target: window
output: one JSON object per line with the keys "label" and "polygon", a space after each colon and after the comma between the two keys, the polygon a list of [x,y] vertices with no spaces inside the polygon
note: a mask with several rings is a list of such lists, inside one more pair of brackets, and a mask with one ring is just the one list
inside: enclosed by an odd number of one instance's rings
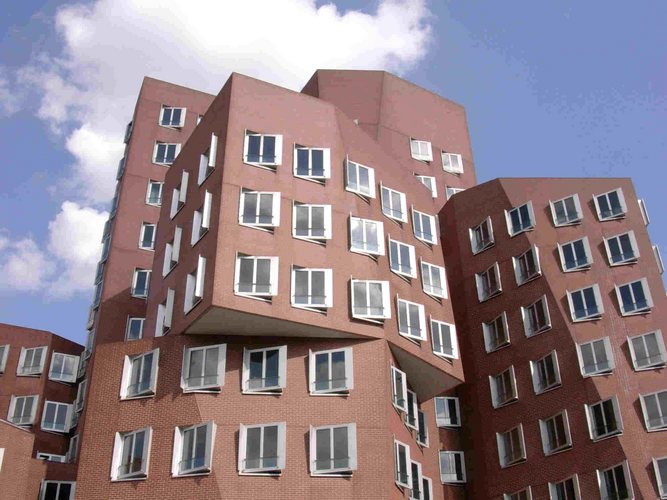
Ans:
{"label": "window", "polygon": [[499,458],[501,469],[526,461],[526,452],[525,448],[522,424],[519,425],[505,432],[496,434]]}
{"label": "window", "polygon": [[417,412],[417,432],[416,439],[417,443],[424,447],[428,447],[429,443],[428,422],[426,415],[423,411],[419,410]]}
{"label": "window", "polygon": [[309,269],[293,266],[291,287],[292,291],[291,298],[291,302],[292,306],[300,308],[322,311],[333,306],[333,277],[331,269]]}
{"label": "window", "polygon": [[630,315],[648,313],[653,306],[653,304],[646,278],[642,279],[615,287],[618,300],[621,310],[622,315],[626,316]]}
{"label": "window", "polygon": [[216,424],[212,421],[201,424],[175,428],[174,439],[174,450],[172,460],[172,476],[179,476],[195,474],[205,474],[210,473],[211,467],[213,447],[215,442]]}
{"label": "window", "polygon": [[426,340],[426,326],[424,305],[411,302],[401,299],[397,297],[397,306],[398,316],[399,334],[406,337],[416,340]]}
{"label": "window", "polygon": [[509,235],[514,236],[523,232],[534,229],[535,225],[535,219],[532,204],[532,202],[528,202],[520,206],[513,208],[505,213]]}
{"label": "window", "polygon": [[0,374],[4,373],[6,366],[10,346],[8,345],[0,345]]}
{"label": "window", "polygon": [[497,262],[484,271],[475,275],[478,299],[481,303],[501,293],[502,291],[502,287],[500,279],[499,264]]}
{"label": "window", "polygon": [[77,434],[70,438],[68,450],[66,455],[66,459],[67,463],[75,463],[77,460],[78,451],[79,435]]}
{"label": "window", "polygon": [[76,381],[77,375],[77,370],[79,362],[79,357],[75,355],[71,355],[54,352],[52,356],[51,364],[49,374],[49,379],[55,381],[68,382],[72,383]]}
{"label": "window", "polygon": [[295,202],[293,206],[292,225],[293,236],[300,239],[320,241],[331,239],[332,235],[332,214],[331,205],[308,205]]}
{"label": "window", "polygon": [[257,349],[244,349],[243,366],[243,393],[280,393],[286,386],[287,350],[287,346],[272,347]]}
{"label": "window", "polygon": [[184,304],[184,312],[187,313],[195,307],[202,299],[204,295],[204,284],[206,268],[206,259],[199,254],[196,269],[187,275],[186,282]]}
{"label": "window", "polygon": [[458,359],[458,349],[455,325],[436,320],[431,318],[430,323],[433,353],[444,358]]}
{"label": "window", "polygon": [[31,425],[34,421],[38,403],[38,395],[24,396],[16,396],[12,395],[10,402],[7,420],[16,425]]}
{"label": "window", "polygon": [[400,411],[407,413],[408,409],[407,394],[407,382],[405,373],[392,365],[391,369],[392,387],[392,404]]}
{"label": "window", "polygon": [[374,169],[348,160],[346,163],[346,190],[360,195],[365,198],[375,198],[375,182]]}
{"label": "window", "polygon": [[446,200],[449,200],[451,197],[460,192],[465,191],[465,188],[455,188],[457,187],[446,186],[445,192],[446,196]]}
{"label": "window", "polygon": [[180,255],[180,250],[182,235],[182,228],[177,226],[174,230],[174,237],[165,245],[165,250],[162,274],[164,278],[178,263]]}
{"label": "window", "polygon": [[411,154],[412,158],[417,160],[429,162],[433,160],[433,159],[431,142],[413,139],[412,139],[410,140]]}
{"label": "window", "polygon": [[115,216],[118,206],[119,199],[120,193],[121,183],[116,183],[115,193],[111,203],[109,219],[111,219]]}
{"label": "window", "polygon": [[571,314],[572,321],[576,322],[599,319],[604,312],[601,294],[598,285],[594,285],[570,292],[567,292],[567,296]]}
{"label": "window", "polygon": [[665,266],[661,255],[659,247],[657,245],[653,245],[653,250],[656,261],[657,266],[660,274],[663,274],[665,270]]}
{"label": "window", "polygon": [[427,188],[431,191],[432,198],[437,198],[437,186],[435,177],[429,176],[419,175],[415,174],[415,177]]}
{"label": "window", "polygon": [[634,337],[628,339],[628,343],[634,367],[636,371],[651,369],[658,367],[665,366],[667,358],[664,341],[661,330],[658,330]]}
{"label": "window", "polygon": [[77,394],[76,398],[74,402],[74,410],[77,412],[81,411],[84,407],[86,394],[87,380],[85,379],[79,383],[77,390]]}
{"label": "window", "polygon": [[562,268],[564,272],[568,272],[577,271],[590,268],[593,262],[593,260],[589,243],[588,236],[580,239],[572,241],[562,244],[558,244],[558,249]]}
{"label": "window", "polygon": [[549,483],[550,500],[580,500],[580,491],[578,477],[576,474],[574,476],[556,483]]}
{"label": "window", "polygon": [[667,390],[662,390],[664,391],[644,395],[640,395],[640,400],[646,427],[648,431],[664,430],[667,429]]}
{"label": "window", "polygon": [[597,470],[598,483],[602,500],[630,500],[634,498],[629,467],[627,461],[605,470]]}
{"label": "window", "polygon": [[186,202],[189,177],[189,173],[186,171],[182,171],[181,181],[178,187],[174,188],[171,201],[170,214],[170,218],[174,218],[178,212],[179,212]]}
{"label": "window", "polygon": [[388,319],[391,317],[389,293],[389,283],[385,281],[365,281],[351,279],[352,315],[355,318],[371,321]]}
{"label": "window", "polygon": [[395,481],[398,486],[405,488],[410,488],[412,484],[411,475],[410,447],[396,440],[394,442],[395,468]]}
{"label": "window", "polygon": [[577,344],[577,350],[582,376],[588,376],[612,373],[615,365],[609,337],[604,338],[581,344]]}
{"label": "window", "polygon": [[235,281],[235,293],[243,296],[267,299],[277,294],[278,276],[278,270],[279,262],[278,257],[260,257],[237,254],[236,262]]}
{"label": "window", "polygon": [[356,424],[350,424],[316,427],[310,427],[310,470],[312,475],[348,474],[357,469],[356,446]]}
{"label": "window", "polygon": [[155,349],[146,353],[132,356],[125,356],[120,395],[121,399],[130,399],[130,398],[151,396],[155,394],[157,378],[159,349]]}
{"label": "window", "polygon": [[381,184],[381,192],[382,210],[383,214],[392,219],[402,222],[407,222],[407,210],[406,195],[403,193],[389,188]]}
{"label": "window", "polygon": [[637,199],[641,215],[645,226],[648,226],[650,223],[650,219],[646,203],[644,199]]}
{"label": "window", "polygon": [[161,126],[179,128],[183,127],[185,122],[186,108],[163,106],[161,110],[159,122]]}
{"label": "window", "polygon": [[353,366],[352,347],[325,351],[313,352],[309,351],[309,372],[310,394],[346,394],[353,389],[354,384],[353,375]]}
{"label": "window", "polygon": [[599,221],[613,220],[624,217],[627,212],[627,209],[622,190],[620,188],[613,191],[598,195],[594,195],[594,201]]}
{"label": "window", "polygon": [[423,490],[423,499],[426,500],[433,500],[434,497],[433,494],[432,480],[429,478],[423,476],[422,478]]}
{"label": "window", "polygon": [[433,245],[437,245],[436,225],[436,221],[435,217],[418,211],[413,208],[412,210],[413,218],[413,224],[414,234],[416,238],[426,243]]}
{"label": "window", "polygon": [[173,289],[169,288],[167,291],[166,297],[164,301],[158,305],[155,336],[162,336],[170,330],[171,326],[175,293]]}
{"label": "window", "polygon": [[146,298],[148,294],[151,271],[143,269],[135,269],[133,279],[131,293],[132,297]]}
{"label": "window", "polygon": [[148,473],[152,428],[148,427],[136,431],[120,433],[116,431],[112,462],[111,479],[116,480],[145,478]]}
{"label": "window", "polygon": [[494,408],[498,408],[518,400],[518,397],[514,367],[510,366],[509,368],[497,375],[489,376],[492,404]]}
{"label": "window", "polygon": [[209,230],[210,226],[212,199],[212,194],[206,190],[203,205],[193,213],[193,223],[191,239],[191,245],[195,245]]}
{"label": "window", "polygon": [[482,328],[484,337],[486,353],[489,353],[507,345],[509,345],[510,341],[508,327],[507,317],[504,311],[503,313],[491,321],[482,323]]}
{"label": "window", "polygon": [[459,154],[457,154],[442,152],[441,156],[442,158],[443,170],[447,172],[458,174],[463,174],[463,165],[462,156]]}
{"label": "window", "polygon": [[180,151],[180,144],[176,143],[168,143],[156,142],[154,149],[153,156],[153,163],[168,166],[172,164]]}
{"label": "window", "polygon": [[551,328],[551,325],[546,294],[531,305],[521,308],[522,315],[526,337],[530,337],[546,331]]}
{"label": "window", "polygon": [[667,457],[660,458],[654,458],[653,461],[654,470],[660,496],[661,500],[667,498]]}
{"label": "window", "polygon": [[42,430],[55,432],[66,433],[69,431],[69,425],[72,415],[73,406],[69,404],[51,401],[45,401],[42,418],[41,426]]}
{"label": "window", "polygon": [[608,238],[604,238],[604,242],[609,264],[613,266],[635,263],[639,257],[639,251],[636,239],[633,231],[628,232]]}
{"label": "window", "polygon": [[296,145],[294,153],[294,176],[296,177],[324,182],[324,180],[330,178],[330,167],[331,163],[330,156],[330,148],[309,148]]}
{"label": "window", "polygon": [[143,222],[142,224],[139,243],[139,248],[143,249],[152,250],[154,249],[155,238],[156,232],[156,224]]}
{"label": "window", "polygon": [[41,485],[40,494],[40,500],[73,500],[75,497],[75,490],[76,482],[50,481],[43,480]]}
{"label": "window", "polygon": [[240,198],[239,217],[239,224],[253,227],[253,226],[270,228],[279,226],[280,220],[280,193],[276,192],[259,192],[242,189]]}
{"label": "window", "polygon": [[561,380],[557,355],[555,350],[545,356],[535,361],[531,361],[530,365],[533,387],[536,394],[540,394],[560,386]]}
{"label": "window", "polygon": [[163,182],[151,180],[149,180],[147,189],[146,200],[146,204],[157,206],[161,206],[162,198]]}
{"label": "window", "polygon": [[265,135],[247,131],[246,132],[244,143],[244,151],[243,162],[259,166],[274,167],[281,164],[282,156],[282,135]]}
{"label": "window", "polygon": [[66,459],[66,455],[60,455],[48,453],[41,452],[37,452],[36,457],[38,459],[48,461],[61,463],[65,463]]}
{"label": "window", "polygon": [[422,468],[420,463],[411,460],[411,480],[410,499],[422,499],[423,495],[423,483]]}
{"label": "window", "polygon": [[181,386],[185,392],[219,392],[224,383],[225,371],[226,349],[226,344],[213,345],[198,347],[184,348]]}
{"label": "window", "polygon": [[608,437],[617,435],[622,433],[623,427],[617,397],[613,397],[591,405],[585,405],[587,419],[589,427],[589,433],[592,440],[595,441]]}
{"label": "window", "polygon": [[378,221],[368,220],[350,216],[350,251],[370,255],[385,255],[384,244],[384,236],[383,223]]}
{"label": "window", "polygon": [[511,494],[503,494],[503,500],[532,500],[532,491],[530,486],[522,490]]}
{"label": "window", "polygon": [[414,246],[390,239],[389,237],[389,255],[390,267],[392,271],[399,275],[410,278],[416,278],[416,262]]}
{"label": "window", "polygon": [[439,462],[441,481],[443,484],[452,483],[466,483],[466,477],[464,452],[460,451],[439,451]]}
{"label": "window", "polygon": [[200,156],[198,175],[198,185],[202,184],[214,170],[216,165],[217,148],[218,142],[218,136],[214,134],[211,134],[211,141],[209,149],[202,154]]}
{"label": "window", "polygon": [[406,425],[411,428],[417,430],[418,425],[417,420],[418,404],[418,400],[415,392],[408,389],[407,392],[407,411],[404,417]]}
{"label": "window", "polygon": [[460,427],[461,423],[459,399],[458,397],[437,397],[433,399],[435,403],[436,425],[439,427]]}
{"label": "window", "polygon": [[133,123],[131,120],[126,126],[123,143],[127,144],[128,143],[131,137],[132,132],[133,128]]}
{"label": "window", "polygon": [[21,350],[18,364],[17,375],[19,376],[40,375],[42,372],[47,354],[47,346],[41,346],[43,347],[28,348],[22,347]]}
{"label": "window", "polygon": [[241,423],[238,468],[240,473],[278,473],[285,468],[285,434],[286,424],[282,422],[267,424],[246,426]]}
{"label": "window", "polygon": [[423,291],[427,294],[437,298],[447,298],[447,290],[445,270],[444,268],[421,260],[421,271]]}
{"label": "window", "polygon": [[539,251],[537,246],[533,245],[530,249],[517,257],[512,257],[515,276],[518,285],[521,285],[538,277],[541,276],[541,269],[539,261]]}
{"label": "window", "polygon": [[549,201],[554,225],[557,227],[572,225],[580,223],[583,218],[583,214],[577,193],[556,201]]}
{"label": "window", "polygon": [[488,217],[478,225],[469,229],[472,250],[473,254],[479,253],[494,245],[494,238],[492,222],[490,217]]}
{"label": "window", "polygon": [[539,420],[540,430],[544,454],[549,455],[571,448],[572,446],[568,416],[566,410],[548,418]]}

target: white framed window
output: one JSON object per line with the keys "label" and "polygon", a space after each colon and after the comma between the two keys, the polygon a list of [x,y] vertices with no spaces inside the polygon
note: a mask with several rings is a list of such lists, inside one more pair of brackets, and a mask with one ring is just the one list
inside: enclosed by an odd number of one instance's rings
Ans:
{"label": "white framed window", "polygon": [[418,160],[428,162],[433,161],[432,147],[430,142],[410,138],[410,144],[411,154],[412,158]]}
{"label": "white framed window", "polygon": [[576,474],[566,479],[558,482],[548,484],[550,497],[549,500],[581,500],[579,483],[577,474]]}
{"label": "white framed window", "polygon": [[309,375],[310,395],[331,394],[337,395],[350,393],[354,386],[353,353],[351,347],[345,348],[314,352],[309,350]]}
{"label": "white framed window", "polygon": [[601,498],[601,500],[631,500],[635,498],[634,495],[628,462],[626,460],[616,466],[601,470],[597,469],[597,475]]}
{"label": "white framed window", "polygon": [[457,174],[462,174],[464,170],[462,156],[458,154],[443,152],[441,154],[443,169],[444,171]]}
{"label": "white framed window", "polygon": [[151,443],[152,439],[152,427],[148,427],[129,432],[115,432],[114,447],[112,458],[111,481],[133,479],[142,479],[147,477],[148,473]]}
{"label": "white framed window", "polygon": [[402,371],[394,366],[391,366],[392,397],[392,404],[399,410],[405,413],[408,411],[407,388],[407,381],[406,374]]}
{"label": "white framed window", "polygon": [[459,188],[450,186],[446,186],[445,192],[446,196],[446,200],[449,200],[451,197],[460,192],[465,191],[465,188]]}
{"label": "white framed window", "polygon": [[461,422],[459,398],[457,397],[435,397],[434,400],[435,407],[436,425],[439,427],[461,427]]}
{"label": "white framed window", "polygon": [[507,224],[509,236],[514,236],[523,232],[534,229],[535,225],[535,218],[531,201],[524,204],[505,211],[505,215]]}
{"label": "white framed window", "polygon": [[536,278],[540,277],[542,273],[539,258],[539,248],[534,244],[530,249],[518,256],[512,258],[514,271],[517,285],[521,285]]}
{"label": "white framed window", "polygon": [[78,455],[79,434],[78,434],[71,437],[69,443],[68,450],[66,454],[66,463],[76,463]]}
{"label": "white framed window", "polygon": [[415,237],[421,241],[431,245],[438,245],[437,239],[436,220],[435,217],[418,211],[413,208],[412,209],[413,228]]}
{"label": "white framed window", "polygon": [[243,393],[281,393],[286,386],[287,354],[287,345],[255,349],[250,349],[244,348],[243,361],[242,386]]}
{"label": "white framed window", "polygon": [[181,386],[184,392],[219,392],[224,384],[225,374],[226,352],[226,344],[219,344],[207,346],[184,348],[181,382]]}
{"label": "white framed window", "polygon": [[490,321],[482,323],[482,328],[484,339],[486,352],[489,353],[499,349],[510,344],[510,339],[506,312],[502,312],[499,316]]}
{"label": "white framed window", "polygon": [[196,121],[196,125],[199,125],[199,122],[200,124],[203,118],[203,115],[199,114],[198,113]]}
{"label": "white framed window", "polygon": [[282,163],[282,135],[259,134],[254,132],[246,131],[244,142],[243,162],[258,166],[264,166],[273,169]]}
{"label": "white framed window", "polygon": [[395,483],[402,488],[411,488],[412,484],[411,469],[410,450],[409,446],[399,441],[394,440],[395,477]]}
{"label": "white framed window", "polygon": [[471,243],[472,253],[477,254],[493,246],[495,242],[494,237],[492,222],[490,217],[488,217],[475,227],[469,229]]}
{"label": "white framed window", "polygon": [[609,337],[606,337],[577,345],[577,352],[579,360],[581,372],[584,377],[596,375],[602,375],[611,373],[615,367],[613,354]]}
{"label": "white framed window", "polygon": [[641,279],[615,287],[617,297],[621,311],[623,316],[648,313],[653,308],[653,303],[646,278]]}
{"label": "white framed window", "polygon": [[210,473],[212,466],[212,454],[215,441],[216,425],[213,421],[191,426],[176,427],[174,433],[174,443],[172,461],[172,476],[198,475]]}
{"label": "white framed window", "polygon": [[269,299],[273,296],[277,295],[278,283],[278,275],[279,261],[278,257],[262,257],[237,254],[236,260],[235,281],[234,289],[236,294],[248,297],[253,297],[265,299]]}
{"label": "white framed window", "polygon": [[424,261],[420,261],[423,292],[436,298],[447,298],[447,286],[445,270],[444,268]]}
{"label": "white framed window", "polygon": [[203,299],[206,268],[206,259],[199,254],[197,262],[197,266],[195,270],[187,275],[186,282],[184,304],[184,312],[187,313],[191,310]]}
{"label": "white framed window", "polygon": [[627,208],[622,189],[618,188],[618,189],[601,194],[592,196],[593,198],[599,220],[601,221],[612,220],[624,217],[627,212]]}
{"label": "white framed window", "polygon": [[532,490],[530,486],[519,491],[509,494],[503,494],[503,500],[533,500],[532,494]]}
{"label": "white framed window", "polygon": [[412,429],[417,430],[418,426],[417,418],[418,406],[418,401],[416,393],[408,389],[407,392],[407,411],[404,416],[404,420],[406,425]]}
{"label": "white framed window", "polygon": [[331,170],[330,148],[311,148],[295,145],[293,160],[294,175],[295,177],[324,182],[324,180],[330,178]]}
{"label": "white framed window", "polygon": [[0,374],[4,373],[5,371],[7,361],[10,347],[9,344],[5,344],[7,345],[0,345]]}
{"label": "white framed window", "polygon": [[381,255],[385,255],[384,242],[384,227],[382,222],[350,216],[349,220],[350,228],[350,251],[373,256]]}
{"label": "white framed window", "polygon": [[530,360],[530,367],[533,386],[535,394],[541,394],[552,389],[559,387],[561,384],[561,379],[557,354],[556,350],[550,351],[550,353],[535,361]]}
{"label": "white framed window", "polygon": [[204,197],[204,203],[198,210],[194,211],[193,218],[193,222],[191,238],[191,245],[193,246],[206,234],[207,234],[210,228],[211,211],[212,205],[212,193],[206,191]]}
{"label": "white framed window", "polygon": [[88,358],[92,352],[95,342],[94,343],[95,337],[95,330],[90,330],[87,334],[86,338],[86,342],[85,349],[81,357]]}
{"label": "white framed window", "polygon": [[154,250],[155,240],[157,225],[152,223],[143,222],[141,227],[139,243],[139,248],[147,250]]}
{"label": "white framed window", "polygon": [[285,467],[286,452],[285,447],[286,422],[264,424],[248,425],[241,424],[240,428],[238,469],[240,474],[266,473],[279,474]]}
{"label": "white framed window", "polygon": [[398,325],[399,334],[405,337],[416,340],[426,340],[426,326],[424,305],[415,303],[400,298],[396,296],[397,306]]}
{"label": "white framed window", "polygon": [[184,170],[181,175],[181,181],[177,187],[173,189],[170,210],[170,218],[173,219],[186,203],[189,178],[189,173]]}
{"label": "white framed window", "polygon": [[505,468],[526,461],[526,453],[522,423],[519,425],[507,431],[500,433],[496,433],[497,444],[498,448],[499,460],[501,468]]}
{"label": "white framed window", "polygon": [[131,293],[132,297],[145,298],[148,296],[149,286],[150,280],[151,270],[143,269],[135,269],[134,272]]}
{"label": "white framed window", "polygon": [[74,500],[75,496],[76,482],[74,482],[43,480],[41,484],[40,493],[40,500]]}
{"label": "white framed window", "polygon": [[502,291],[502,286],[500,276],[499,264],[497,262],[481,273],[476,273],[475,278],[478,298],[479,302],[483,302],[501,293]]}
{"label": "white framed window", "polygon": [[661,499],[667,498],[667,457],[663,457],[661,458],[655,458],[652,460],[657,484]]}
{"label": "white framed window", "polygon": [[569,272],[582,270],[590,268],[593,262],[593,260],[588,237],[583,237],[583,238],[575,240],[562,244],[558,243],[558,248],[562,269],[565,272]]}
{"label": "white framed window", "polygon": [[12,423],[19,426],[28,425],[32,425],[35,419],[39,396],[38,395],[22,396],[16,396],[12,395],[10,401],[7,420]]}
{"label": "white framed window", "polygon": [[665,270],[665,266],[661,255],[659,247],[657,245],[653,245],[652,247],[656,261],[656,264],[658,268],[660,274],[664,274]]}
{"label": "white framed window", "polygon": [[164,301],[158,305],[155,336],[157,337],[165,335],[170,330],[172,321],[175,292],[173,288],[169,288]]}
{"label": "white framed window", "polygon": [[636,263],[640,255],[634,231],[629,232],[606,238],[604,238],[604,244],[610,266],[615,266]]}
{"label": "white framed window", "polygon": [[439,451],[439,463],[441,483],[445,484],[454,483],[466,483],[466,478],[465,459],[463,451]]}
{"label": "white framed window", "polygon": [[489,380],[491,392],[492,407],[499,408],[518,400],[518,396],[514,366],[512,365],[508,368],[499,374],[489,376]]}
{"label": "white framed window", "polygon": [[637,371],[653,369],[659,367],[665,366],[667,359],[667,354],[661,329],[637,336],[628,338],[628,343],[634,368]]}
{"label": "white framed window", "polygon": [[648,226],[650,223],[650,217],[648,212],[646,203],[644,199],[637,199],[641,215],[645,226]]}
{"label": "white framed window", "polygon": [[121,399],[127,399],[152,396],[155,394],[156,389],[159,355],[159,348],[145,353],[131,356],[125,356],[121,385],[121,390],[120,395]]}
{"label": "white framed window", "polygon": [[77,388],[77,394],[76,398],[74,402],[74,411],[79,412],[83,409],[85,402],[87,383],[87,379],[83,379],[79,384]]}
{"label": "white framed window", "polygon": [[389,282],[385,281],[355,280],[351,279],[352,317],[369,321],[377,321],[391,318],[391,313],[389,291]]}
{"label": "white framed window", "polygon": [[390,236],[388,240],[390,268],[396,274],[409,278],[416,278],[416,263],[415,250],[414,246],[403,243],[399,241],[392,240]]}
{"label": "white framed window", "polygon": [[417,412],[417,433],[415,438],[417,443],[423,447],[429,447],[429,441],[428,422],[426,414],[423,411],[419,410]]}
{"label": "white framed window", "polygon": [[41,347],[29,348],[22,347],[20,353],[17,371],[17,376],[22,376],[41,375],[47,355],[48,347],[46,346],[39,346]]}
{"label": "white framed window", "polygon": [[667,430],[667,390],[643,395],[640,394],[640,401],[647,431]]}
{"label": "white framed window", "polygon": [[551,323],[546,294],[535,302],[527,306],[521,308],[522,317],[524,325],[524,329],[526,337],[530,337],[545,332],[551,328]]}
{"label": "white framed window", "polygon": [[593,441],[597,441],[601,439],[621,434],[623,430],[623,426],[617,396],[603,400],[591,405],[585,405],[586,416],[589,428],[589,435]]}
{"label": "white framed window", "polygon": [[313,476],[326,475],[350,475],[357,467],[356,423],[316,427],[311,426],[309,434],[310,442],[310,471]]}
{"label": "white framed window", "polygon": [[382,206],[382,211],[384,215],[394,220],[401,222],[408,222],[406,195],[403,193],[392,189],[385,186],[380,183],[381,198]]}
{"label": "white framed window", "polygon": [[422,476],[423,490],[423,499],[426,500],[432,500],[434,499],[433,490],[432,480],[428,477]]}
{"label": "white framed window", "polygon": [[246,226],[268,228],[278,227],[280,223],[280,204],[281,198],[279,192],[259,192],[241,188],[239,212],[239,224]]}
{"label": "white framed window", "polygon": [[540,430],[544,454],[548,456],[558,452],[563,451],[572,447],[572,442],[568,417],[567,411],[564,410],[552,416],[539,421]]}
{"label": "white framed window", "polygon": [[154,147],[153,158],[152,162],[161,165],[169,166],[174,162],[180,151],[181,145],[178,143],[172,143],[156,142]]}
{"label": "white framed window", "polygon": [[211,134],[211,139],[210,146],[204,153],[200,155],[200,159],[198,173],[198,185],[202,185],[205,180],[212,174],[215,168],[216,164],[218,136],[214,134]]}
{"label": "white framed window", "polygon": [[549,201],[553,220],[555,226],[558,227],[573,225],[580,223],[583,218],[583,214],[578,194],[574,194],[555,201]]}
{"label": "white framed window", "polygon": [[292,233],[295,238],[320,242],[332,238],[332,210],[331,205],[313,205],[294,202],[292,216]]}
{"label": "white framed window", "polygon": [[[48,461],[61,463],[65,463],[66,461],[66,456],[64,455],[50,454],[52,453],[37,452],[36,457],[38,459]],[[0,466],[1,468],[1,463]]]}
{"label": "white framed window", "polygon": [[52,355],[51,364],[48,378],[51,380],[72,383],[76,381],[77,375],[77,370],[79,362],[79,356],[53,352]]}
{"label": "white framed window", "polygon": [[594,285],[579,289],[571,292],[567,290],[567,297],[570,309],[572,321],[577,322],[600,319],[604,311],[602,299],[598,284]]}
{"label": "white framed window", "polygon": [[345,188],[347,191],[355,193],[367,199],[374,198],[376,197],[375,186],[375,180],[374,169],[348,160],[346,162],[346,179]]}
{"label": "white framed window", "polygon": [[291,281],[291,304],[294,307],[318,311],[324,311],[329,308],[333,307],[333,271],[330,269],[319,269],[301,268],[296,266],[292,266]]}
{"label": "white framed window", "polygon": [[431,317],[430,322],[432,345],[433,353],[439,356],[450,359],[458,359],[459,356],[455,325],[432,319]]}
{"label": "white framed window", "polygon": [[180,256],[180,249],[182,237],[182,228],[177,226],[174,228],[174,235],[170,242],[166,243],[165,249],[162,273],[163,277],[169,274],[169,273],[178,263]]}
{"label": "white framed window", "polygon": [[422,499],[423,497],[423,483],[422,468],[421,464],[415,461],[411,461],[411,486],[409,499],[413,500]]}
{"label": "white framed window", "polygon": [[437,186],[435,177],[422,175],[414,174],[415,176],[431,193],[432,198],[436,199],[438,195],[437,192]]}
{"label": "white framed window", "polygon": [[69,431],[73,408],[72,404],[50,401],[46,400],[44,404],[41,425],[42,430],[62,433],[66,433]]}
{"label": "white framed window", "polygon": [[159,123],[162,126],[167,127],[180,128],[184,126],[186,113],[186,108],[166,106],[162,106],[160,114]]}
{"label": "white framed window", "polygon": [[163,187],[164,183],[160,181],[149,180],[148,183],[146,197],[146,204],[151,205],[157,206],[161,206],[162,200],[162,195]]}

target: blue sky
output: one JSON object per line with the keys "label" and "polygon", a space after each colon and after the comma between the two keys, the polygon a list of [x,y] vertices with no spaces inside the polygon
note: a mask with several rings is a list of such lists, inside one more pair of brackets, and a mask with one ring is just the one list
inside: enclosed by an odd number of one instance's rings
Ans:
{"label": "blue sky", "polygon": [[[616,2],[533,2],[453,2],[418,0],[336,1],[337,12],[320,1],[275,0],[258,10],[256,1],[214,2],[187,14],[183,1],[98,0],[80,3],[33,0],[6,4],[0,26],[0,142],[5,157],[0,179],[0,321],[47,329],[82,343],[101,226],[113,187],[113,175],[119,155],[122,126],[129,118],[143,74],[216,93],[232,69],[297,89],[317,67],[385,68],[466,106],[479,181],[502,176],[630,176],[652,215],[651,236],[667,258],[667,229],[661,216],[667,212],[667,198],[663,194],[667,161],[667,143],[664,129],[667,118],[667,3],[658,1],[634,3],[632,7]],[[269,23],[281,14],[292,29],[260,35],[237,32],[224,36],[257,12],[280,7],[265,14]],[[206,29],[207,18],[231,20],[227,30]]]}

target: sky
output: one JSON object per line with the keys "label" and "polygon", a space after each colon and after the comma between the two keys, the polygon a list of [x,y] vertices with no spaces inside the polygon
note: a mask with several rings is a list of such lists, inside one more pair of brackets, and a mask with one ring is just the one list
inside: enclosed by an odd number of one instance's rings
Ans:
{"label": "sky", "polygon": [[122,137],[144,74],[216,94],[232,70],[298,90],[317,68],[385,69],[465,106],[479,183],[498,177],[631,177],[652,218],[648,233],[667,259],[667,198],[664,194],[667,163],[667,3],[659,0],[633,3],[598,1],[535,2],[531,0],[496,2],[425,0],[189,0],[95,0],[79,2],[56,0],[26,0],[4,4],[0,24],[0,144],[4,160],[0,170],[0,321],[48,330],[79,342],[85,342],[85,325],[103,226],[114,187],[115,170],[122,153]]}

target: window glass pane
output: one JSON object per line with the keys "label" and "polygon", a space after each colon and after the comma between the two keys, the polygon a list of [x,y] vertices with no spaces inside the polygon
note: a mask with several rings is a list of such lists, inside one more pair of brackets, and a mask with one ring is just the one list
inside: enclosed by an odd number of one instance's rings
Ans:
{"label": "window glass pane", "polygon": [[316,469],[327,469],[331,468],[331,443],[330,439],[331,429],[316,429]]}
{"label": "window glass pane", "polygon": [[272,350],[266,351],[266,381],[265,385],[268,387],[274,387],[279,385],[279,349]]}
{"label": "window glass pane", "polygon": [[309,150],[305,149],[297,149],[297,175],[306,176],[310,175],[309,168]]}
{"label": "window glass pane", "polygon": [[334,389],[347,387],[346,373],[345,368],[345,351],[336,351],[331,353],[332,387]]}
{"label": "window glass pane", "polygon": [[349,464],[348,459],[349,452],[348,451],[348,428],[346,427],[338,427],[333,429],[334,452],[333,456],[334,460],[333,468],[341,468],[348,467]]}
{"label": "window glass pane", "polygon": [[278,456],[278,426],[268,426],[264,428],[263,459],[263,466],[268,468],[277,466]]}

